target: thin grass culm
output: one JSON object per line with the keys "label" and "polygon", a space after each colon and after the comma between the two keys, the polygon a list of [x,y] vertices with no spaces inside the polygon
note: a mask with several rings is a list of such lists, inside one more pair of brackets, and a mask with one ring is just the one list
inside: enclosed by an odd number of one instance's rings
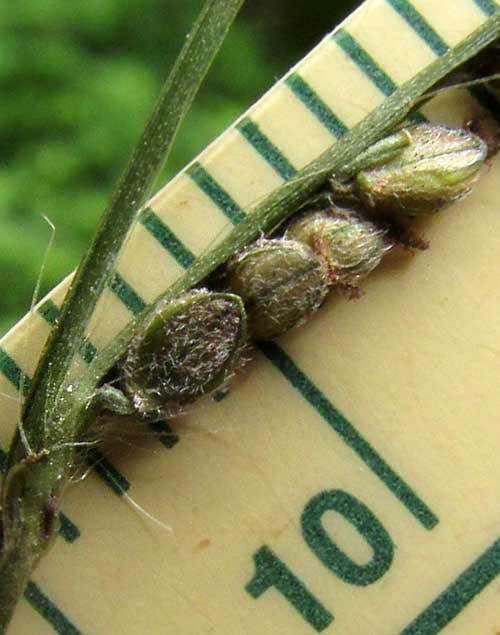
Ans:
{"label": "thin grass culm", "polygon": [[[113,273],[118,253],[143,207],[197,89],[243,0],[211,0],[207,1],[161,94],[160,100],[103,219],[93,243],[82,261],[40,362],[19,420],[25,439],[17,434],[11,445],[2,491],[2,548],[0,564],[0,634],[5,633],[17,603],[34,568],[49,548],[56,530],[61,498],[80,467],[79,444],[97,437],[102,416],[154,418],[161,414],[172,416],[197,399],[223,388],[242,364],[252,341],[273,338],[305,322],[330,291],[341,290],[359,296],[359,281],[370,273],[394,245],[413,246],[400,226],[419,214],[430,213],[467,194],[478,177],[487,155],[483,141],[474,134],[431,125],[405,126],[393,133],[394,128],[405,120],[414,103],[440,80],[500,36],[499,14],[487,19],[479,29],[403,85],[314,162],[253,207],[225,240],[197,260],[164,294],[149,305],[94,357],[76,384],[69,385],[68,372],[101,293]],[[155,385],[151,368],[162,368],[161,385]],[[270,305],[280,309],[265,312]]]}

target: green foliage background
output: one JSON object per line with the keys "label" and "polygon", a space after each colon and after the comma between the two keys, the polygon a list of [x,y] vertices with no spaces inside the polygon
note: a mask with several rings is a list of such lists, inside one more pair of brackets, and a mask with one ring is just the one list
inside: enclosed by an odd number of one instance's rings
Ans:
{"label": "green foliage background", "polygon": [[[4,332],[27,311],[50,232],[41,215],[47,215],[56,226],[56,245],[51,251],[42,287],[44,293],[76,266],[92,235],[116,177],[120,173],[150,111],[161,84],[203,0],[17,0],[1,0],[0,13],[0,333]],[[350,0],[249,0],[217,59],[180,134],[164,178],[172,176],[242,112],[360,1]]]}

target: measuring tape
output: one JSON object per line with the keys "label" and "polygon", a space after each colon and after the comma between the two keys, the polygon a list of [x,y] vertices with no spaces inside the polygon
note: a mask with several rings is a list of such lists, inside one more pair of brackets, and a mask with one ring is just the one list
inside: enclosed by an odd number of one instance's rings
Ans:
{"label": "measuring tape", "polygon": [[[388,259],[364,285],[366,296],[356,303],[334,296],[306,326],[258,349],[255,358],[222,402],[206,402],[178,421],[157,423],[128,444],[119,442],[110,457],[95,451],[88,455],[94,471],[64,499],[59,542],[35,572],[12,624],[11,635],[97,635],[163,633],[182,635],[302,635],[322,631],[344,635],[494,635],[500,631],[500,488],[496,465],[499,457],[500,299],[498,292],[498,162],[492,165],[472,196],[429,220],[424,232],[433,247],[425,254]],[[113,279],[101,300],[73,371],[75,377],[113,336],[190,265],[195,257],[220,241],[243,216],[243,211],[319,155],[404,82],[475,30],[500,8],[493,0],[369,0],[151,201],[125,248]],[[16,397],[23,371],[30,377],[68,285],[64,282],[0,342],[0,391]],[[487,102],[487,92],[444,93],[422,109],[427,118],[455,126],[481,113]],[[15,400],[2,398],[0,434],[5,449],[19,414]],[[130,508],[131,499],[172,531]]]}

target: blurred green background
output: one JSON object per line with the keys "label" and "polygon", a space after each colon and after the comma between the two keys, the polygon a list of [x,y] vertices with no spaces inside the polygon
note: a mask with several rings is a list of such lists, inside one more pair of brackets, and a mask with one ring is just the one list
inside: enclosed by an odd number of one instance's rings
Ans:
{"label": "blurred green background", "polygon": [[[92,235],[112,187],[142,129],[163,80],[203,0],[9,0],[1,0],[0,11],[0,330],[2,334],[28,310],[50,231],[41,215],[47,215],[56,226],[56,241],[49,258],[42,285],[44,293],[76,266]],[[165,177],[172,176],[239,115],[360,2],[351,0],[249,0],[227,39],[179,135]]]}

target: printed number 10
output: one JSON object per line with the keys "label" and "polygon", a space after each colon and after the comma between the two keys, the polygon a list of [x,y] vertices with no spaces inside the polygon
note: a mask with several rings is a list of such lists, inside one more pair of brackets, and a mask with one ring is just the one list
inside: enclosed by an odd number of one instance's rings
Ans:
{"label": "printed number 10", "polygon": [[[372,512],[361,501],[343,490],[327,490],[313,497],[306,505],[301,517],[301,523],[303,536],[308,545],[321,562],[337,576],[348,583],[361,586],[369,585],[382,577],[391,565],[394,553],[394,546],[389,534]],[[283,595],[315,630],[319,632],[325,629],[333,620],[333,614],[318,601],[306,587],[274,553],[270,548],[264,545],[253,556],[256,568],[255,575],[245,588],[253,598],[258,598],[268,589],[273,587]],[[374,552],[368,564],[361,565],[355,562],[334,543],[324,529],[321,520],[326,511],[334,511],[340,514],[355,527]]]}

